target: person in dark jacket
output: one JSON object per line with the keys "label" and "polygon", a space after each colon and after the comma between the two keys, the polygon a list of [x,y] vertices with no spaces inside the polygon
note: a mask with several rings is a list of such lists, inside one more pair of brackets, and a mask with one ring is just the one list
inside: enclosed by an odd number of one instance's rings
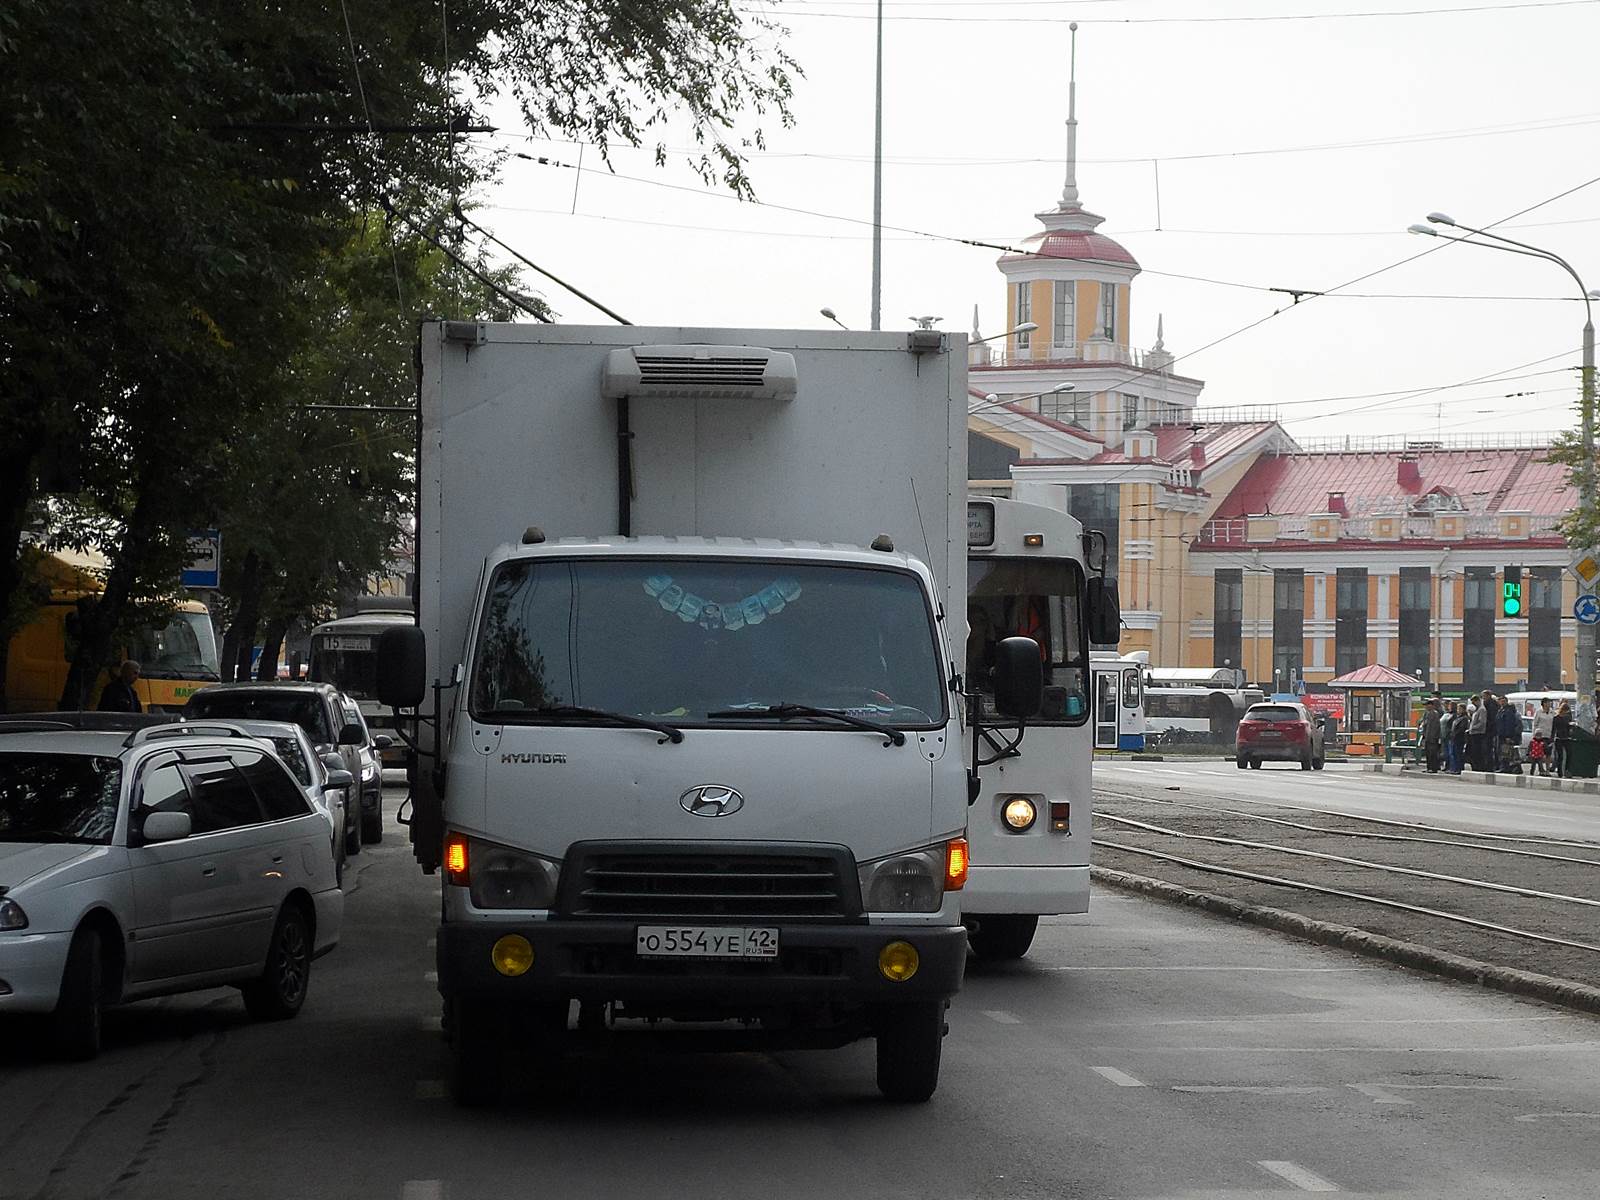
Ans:
{"label": "person in dark jacket", "polygon": [[1453,760],[1449,768],[1450,773],[1460,775],[1466,763],[1470,721],[1467,702],[1456,703],[1456,715],[1451,727],[1451,737],[1453,752]]}
{"label": "person in dark jacket", "polygon": [[1420,737],[1426,769],[1430,773],[1438,773],[1441,762],[1441,717],[1437,701],[1431,698],[1426,701],[1420,723]]}
{"label": "person in dark jacket", "polygon": [[1570,703],[1563,699],[1553,719],[1553,740],[1555,772],[1558,777],[1565,777],[1567,757],[1569,749],[1573,717]]}
{"label": "person in dark jacket", "polygon": [[1498,748],[1501,769],[1517,774],[1521,774],[1521,739],[1523,731],[1522,719],[1519,710],[1501,695],[1497,720]]}
{"label": "person in dark jacket", "polygon": [[1492,773],[1498,769],[1498,720],[1500,707],[1493,693],[1486,689],[1481,693],[1480,702],[1485,717],[1483,737],[1482,761],[1478,769]]}
{"label": "person in dark jacket", "polygon": [[98,710],[104,712],[139,713],[144,710],[133,685],[140,675],[140,664],[130,659],[123,661],[102,690]]}

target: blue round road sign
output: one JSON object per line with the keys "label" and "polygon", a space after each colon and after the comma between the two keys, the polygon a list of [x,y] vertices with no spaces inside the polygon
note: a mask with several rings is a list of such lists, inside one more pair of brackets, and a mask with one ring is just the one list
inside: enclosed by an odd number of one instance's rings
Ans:
{"label": "blue round road sign", "polygon": [[1592,625],[1600,622],[1600,599],[1593,595],[1586,594],[1578,597],[1574,604],[1573,613],[1577,621],[1583,624]]}

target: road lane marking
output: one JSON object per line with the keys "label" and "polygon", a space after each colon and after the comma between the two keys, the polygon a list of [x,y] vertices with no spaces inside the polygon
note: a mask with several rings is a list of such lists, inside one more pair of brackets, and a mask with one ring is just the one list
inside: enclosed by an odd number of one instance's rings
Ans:
{"label": "road lane marking", "polygon": [[1348,1084],[1346,1086],[1368,1097],[1374,1104],[1382,1104],[1406,1106],[1415,1106],[1415,1102],[1393,1095],[1382,1086],[1368,1084]]}
{"label": "road lane marking", "polygon": [[1357,973],[1383,971],[1388,968],[1373,966],[1304,967],[1273,966],[1205,965],[1186,966],[1059,965],[1035,967],[1035,970],[1050,972],[1189,972],[1211,971],[1320,974],[1325,973]]}
{"label": "road lane marking", "polygon": [[1230,1094],[1237,1093],[1267,1095],[1304,1095],[1320,1093],[1330,1090],[1327,1086],[1316,1085],[1304,1086],[1290,1085],[1174,1085],[1171,1090],[1196,1094]]}
{"label": "road lane marking", "polygon": [[435,936],[427,939],[426,946],[431,949],[436,948],[437,946],[437,937]]}
{"label": "road lane marking", "polygon": [[437,1180],[410,1180],[403,1183],[400,1195],[402,1200],[442,1200],[445,1195],[443,1181]]}
{"label": "road lane marking", "polygon": [[1257,1162],[1258,1166],[1301,1190],[1309,1192],[1338,1192],[1337,1186],[1294,1162],[1266,1160]]}
{"label": "road lane marking", "polygon": [[437,983],[438,979],[438,972],[432,970],[425,972],[423,977],[425,982]]}
{"label": "road lane marking", "polygon": [[1508,1085],[1494,1084],[1430,1084],[1392,1083],[1383,1085],[1392,1090],[1455,1090],[1478,1091],[1511,1091],[1522,1090]]}
{"label": "road lane marking", "polygon": [[426,1032],[438,1032],[442,1031],[442,1017],[434,1016],[423,1019],[420,1023],[419,1028]]}
{"label": "road lane marking", "polygon": [[1113,1067],[1091,1066],[1090,1070],[1116,1085],[1122,1087],[1142,1087],[1146,1086],[1142,1081]]}
{"label": "road lane marking", "polygon": [[1023,1023],[1020,1018],[1009,1012],[1001,1010],[983,1010],[983,1015],[996,1023],[1010,1025],[1019,1025]]}
{"label": "road lane marking", "polygon": [[415,1087],[414,1098],[418,1100],[434,1100],[446,1098],[447,1093],[446,1084],[440,1080],[417,1080]]}
{"label": "road lane marking", "polygon": [[1595,1121],[1600,1121],[1600,1113],[1584,1112],[1550,1112],[1548,1113],[1531,1113],[1519,1115],[1513,1119],[1520,1122],[1530,1123],[1543,1120],[1560,1119],[1575,1119]]}
{"label": "road lane marking", "polygon": [[1393,1054],[1485,1054],[1588,1050],[1600,1047],[1597,1041],[1489,1046],[1480,1045],[1427,1047],[1409,1046],[1340,1045],[1309,1047],[1290,1047],[1269,1045],[1253,1046],[1230,1045],[1226,1046],[1108,1046],[1095,1049],[1123,1053],[1184,1053],[1270,1054],[1374,1053]]}

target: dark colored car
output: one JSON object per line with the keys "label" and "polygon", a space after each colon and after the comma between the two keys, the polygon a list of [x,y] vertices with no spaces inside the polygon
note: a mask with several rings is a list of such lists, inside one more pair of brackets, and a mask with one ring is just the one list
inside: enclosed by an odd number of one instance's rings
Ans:
{"label": "dark colored car", "polygon": [[1304,706],[1294,703],[1271,702],[1251,705],[1238,725],[1235,753],[1237,767],[1257,769],[1266,761],[1298,762],[1303,770],[1322,769],[1324,765],[1324,735],[1320,722],[1312,718]]}
{"label": "dark colored car", "polygon": [[363,843],[376,843],[382,839],[382,785],[379,752],[390,743],[387,737],[373,738],[355,703],[330,684],[310,682],[262,681],[219,684],[203,689],[190,698],[183,712],[188,719],[287,721],[304,729],[319,754],[336,753],[343,759],[346,768],[359,783],[360,802],[346,832],[347,853],[358,853]]}

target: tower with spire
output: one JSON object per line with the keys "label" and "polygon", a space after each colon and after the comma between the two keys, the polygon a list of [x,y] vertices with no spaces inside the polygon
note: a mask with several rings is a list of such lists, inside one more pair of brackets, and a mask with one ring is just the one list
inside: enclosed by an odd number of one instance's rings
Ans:
{"label": "tower with spire", "polygon": [[1150,351],[1133,348],[1130,340],[1131,286],[1141,267],[1127,248],[1098,230],[1105,219],[1084,206],[1078,183],[1078,120],[1076,112],[1076,22],[1072,22],[1064,182],[1057,203],[1035,215],[1042,228],[1020,243],[1020,252],[1003,255],[997,264],[1006,281],[1006,330],[1031,322],[1036,329],[1010,335],[995,353],[974,353],[969,363],[975,388],[1001,397],[1016,396],[1023,407],[1088,434],[1101,447],[1121,448],[1125,435],[1181,420],[1194,406],[1202,384],[1170,374],[1173,357],[1162,344]]}

